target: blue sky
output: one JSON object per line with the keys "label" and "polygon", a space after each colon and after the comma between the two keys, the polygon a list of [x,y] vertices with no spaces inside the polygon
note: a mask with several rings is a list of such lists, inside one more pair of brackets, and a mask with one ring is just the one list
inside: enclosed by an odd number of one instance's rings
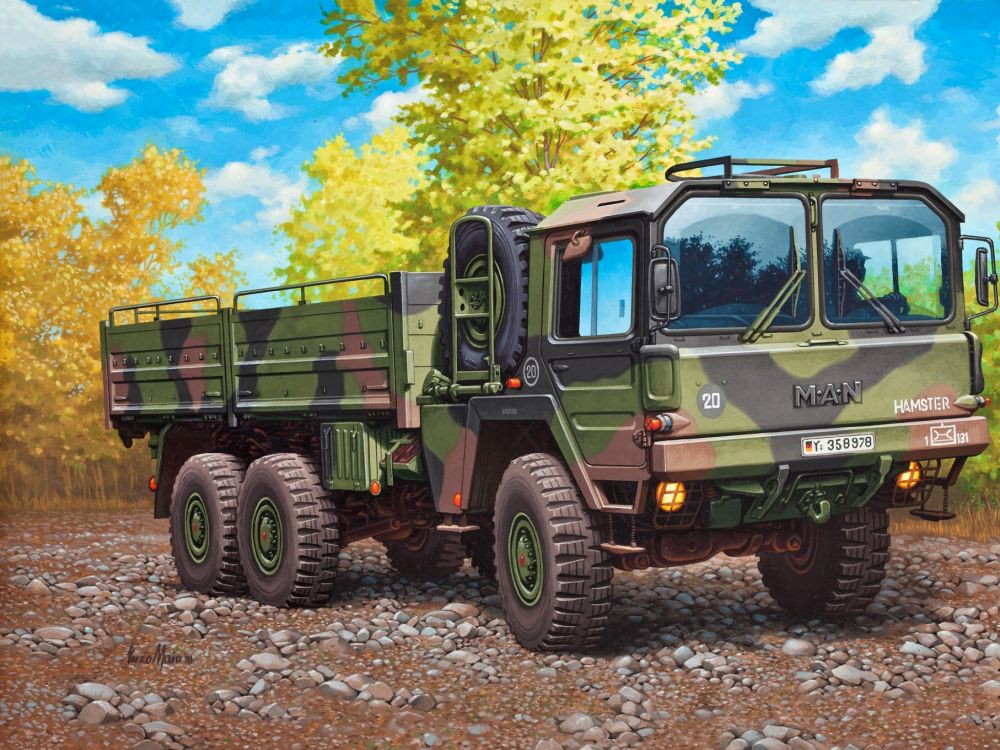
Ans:
{"label": "blue sky", "polygon": [[[182,148],[205,169],[210,202],[203,222],[181,231],[189,255],[240,247],[253,285],[272,284],[271,269],[282,262],[281,246],[272,229],[305,186],[299,167],[323,141],[342,132],[357,145],[389,123],[395,107],[415,93],[389,89],[343,98],[336,82],[338,64],[315,51],[323,36],[319,1],[159,0],[134,1],[76,0],[29,5],[21,0],[0,0],[0,153],[33,161],[40,177],[91,188],[108,165],[129,162],[147,142]],[[843,174],[920,179],[932,182],[968,214],[967,232],[994,235],[1000,208],[1000,4],[997,0],[748,0],[735,31],[723,40],[747,55],[722,86],[693,98],[701,131],[719,138],[707,156],[724,154],[802,158],[839,157]]]}

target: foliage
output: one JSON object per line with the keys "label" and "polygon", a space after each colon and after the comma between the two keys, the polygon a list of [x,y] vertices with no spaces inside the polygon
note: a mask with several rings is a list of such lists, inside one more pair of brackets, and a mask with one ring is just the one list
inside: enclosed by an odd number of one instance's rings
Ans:
{"label": "foliage", "polygon": [[[412,140],[426,149],[426,179],[397,195],[402,225],[395,230],[419,243],[416,266],[438,265],[450,223],[474,204],[520,204],[545,212],[575,193],[651,184],[661,179],[663,168],[709,146],[710,138],[697,138],[686,97],[705,84],[715,84],[740,57],[733,49],[721,47],[716,39],[730,30],[741,8],[720,0],[677,0],[669,6],[623,3],[618,0],[523,0],[517,3],[456,2],[412,3],[407,0],[345,0],[323,20],[330,39],[323,51],[351,62],[340,79],[347,93],[373,90],[382,84],[421,85],[422,99],[402,107],[396,120],[409,128]],[[371,179],[357,171],[335,189],[352,193]],[[394,214],[375,216],[365,228],[369,231],[396,224]]]}
{"label": "foliage", "polygon": [[[0,430],[0,474],[12,488],[17,481],[22,493],[51,491],[50,476],[59,484],[67,467],[79,473],[102,463],[111,466],[128,460],[113,435],[104,429],[98,323],[114,304],[173,293],[167,280],[181,272],[190,288],[218,287],[218,275],[231,273],[202,258],[184,271],[178,265],[179,244],[168,237],[167,231],[200,218],[204,189],[200,170],[180,152],[148,146],[128,165],[108,169],[95,190],[111,218],[93,221],[83,209],[88,192],[60,183],[41,183],[29,162],[0,158]],[[221,257],[232,266],[235,259],[231,253]]]}
{"label": "foliage", "polygon": [[[988,420],[992,442],[987,451],[969,461],[963,473],[963,478],[974,500],[991,502],[1000,508],[1000,394],[997,389],[1000,384],[1000,312],[982,317],[973,322],[973,330],[982,341],[983,349],[983,366],[987,392],[983,395],[992,396],[994,402],[992,407],[981,412]],[[978,311],[971,274],[968,274],[965,281],[967,309],[972,312]],[[996,227],[1000,235],[1000,221]]]}
{"label": "foliage", "polygon": [[276,270],[277,275],[289,282],[295,282],[362,274],[382,269],[405,268],[411,270],[427,270],[427,259],[419,253],[419,242],[414,236],[399,231],[401,216],[394,203],[411,195],[427,183],[420,168],[421,152],[409,145],[407,130],[397,126],[377,134],[356,153],[341,134],[316,150],[305,169],[315,188],[302,198],[288,221],[279,227],[290,240],[288,266]]}

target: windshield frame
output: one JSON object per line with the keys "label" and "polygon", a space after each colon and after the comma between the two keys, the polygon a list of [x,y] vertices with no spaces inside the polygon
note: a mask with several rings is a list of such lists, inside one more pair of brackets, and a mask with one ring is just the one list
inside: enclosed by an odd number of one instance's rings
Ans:
{"label": "windshield frame", "polygon": [[[957,285],[956,279],[962,279],[961,263],[956,269],[955,236],[955,228],[952,220],[933,202],[918,192],[902,192],[882,195],[876,194],[861,195],[850,193],[828,193],[819,196],[817,208],[817,222],[815,234],[817,246],[825,235],[824,222],[824,204],[829,200],[887,201],[896,200],[919,201],[932,211],[941,221],[945,230],[944,242],[947,253],[950,291],[952,295],[949,316],[931,320],[909,319],[901,320],[906,329],[913,327],[929,328],[949,325],[955,320],[963,288]],[[826,299],[826,272],[824,258],[818,258],[816,278],[818,282],[820,318],[826,328],[838,330],[877,330],[878,335],[885,335],[884,325],[876,319],[862,322],[834,322],[829,318]]]}
{"label": "windshield frame", "polygon": [[[816,261],[815,237],[811,224],[808,199],[804,193],[792,190],[770,191],[739,191],[707,189],[702,185],[682,192],[654,222],[656,229],[654,241],[663,244],[666,224],[683,205],[693,198],[709,198],[723,200],[730,198],[763,200],[776,199],[795,199],[801,204],[804,230],[804,243],[807,265],[806,278],[802,281],[801,292],[808,297],[808,316],[803,323],[796,325],[771,325],[765,335],[776,333],[801,332],[811,327],[816,320],[815,277],[812,268]],[[668,326],[656,329],[659,336],[682,338],[691,335],[714,335],[741,334],[752,321],[746,324],[721,327],[687,328],[672,328]],[[684,299],[681,295],[681,311],[683,312]]]}

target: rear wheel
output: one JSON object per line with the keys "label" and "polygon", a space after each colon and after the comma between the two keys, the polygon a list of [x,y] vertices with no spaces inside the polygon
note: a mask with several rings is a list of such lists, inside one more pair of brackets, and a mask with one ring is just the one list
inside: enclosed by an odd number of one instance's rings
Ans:
{"label": "rear wheel", "polygon": [[237,500],[246,468],[242,459],[224,453],[205,453],[193,456],[184,463],[176,477],[171,497],[170,520],[171,548],[179,578],[184,588],[206,594],[230,594],[242,591],[245,584],[238,548],[236,529]]}
{"label": "rear wheel", "polygon": [[761,553],[758,565],[765,585],[779,606],[791,613],[804,616],[839,615],[862,610],[874,600],[880,590],[889,556],[890,539],[887,514],[884,510],[865,507],[819,525],[804,521],[803,544],[799,551],[787,553]]}
{"label": "rear wheel", "polygon": [[429,528],[416,529],[405,539],[385,543],[387,556],[394,569],[405,575],[445,577],[458,571],[464,563],[465,551],[459,534],[443,532]]}
{"label": "rear wheel", "polygon": [[238,513],[238,531],[241,557],[249,591],[260,603],[278,606],[318,606],[327,602],[333,590],[339,559],[339,523],[331,494],[322,486],[317,468],[312,459],[294,453],[282,453],[265,456],[252,463],[247,472],[240,498]]}
{"label": "rear wheel", "polygon": [[550,454],[534,453],[515,459],[504,473],[497,496],[494,519],[495,555],[500,597],[510,629],[519,642],[528,648],[546,650],[574,650],[594,646],[603,634],[611,604],[612,568],[609,555],[600,548],[603,539],[597,519],[585,506],[566,467]]}

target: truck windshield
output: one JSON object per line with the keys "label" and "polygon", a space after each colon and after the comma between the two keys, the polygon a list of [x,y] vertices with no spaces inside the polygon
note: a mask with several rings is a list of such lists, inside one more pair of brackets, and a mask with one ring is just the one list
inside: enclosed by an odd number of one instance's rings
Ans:
{"label": "truck windshield", "polygon": [[[794,198],[720,197],[689,198],[671,215],[664,226],[663,241],[678,262],[681,291],[680,317],[668,324],[670,329],[747,329],[767,307],[775,303],[786,284],[799,268],[808,272],[804,203]],[[808,286],[797,284],[775,316],[769,328],[796,327],[807,323],[810,316]]]}
{"label": "truck windshield", "polygon": [[823,264],[826,316],[834,324],[878,324],[879,318],[876,306],[865,300],[859,290],[846,281],[839,269],[846,269],[864,285],[879,302],[901,322],[942,320],[950,317],[952,305],[951,285],[949,280],[945,225],[941,218],[925,203],[912,199],[827,199],[822,204],[824,255]]}

